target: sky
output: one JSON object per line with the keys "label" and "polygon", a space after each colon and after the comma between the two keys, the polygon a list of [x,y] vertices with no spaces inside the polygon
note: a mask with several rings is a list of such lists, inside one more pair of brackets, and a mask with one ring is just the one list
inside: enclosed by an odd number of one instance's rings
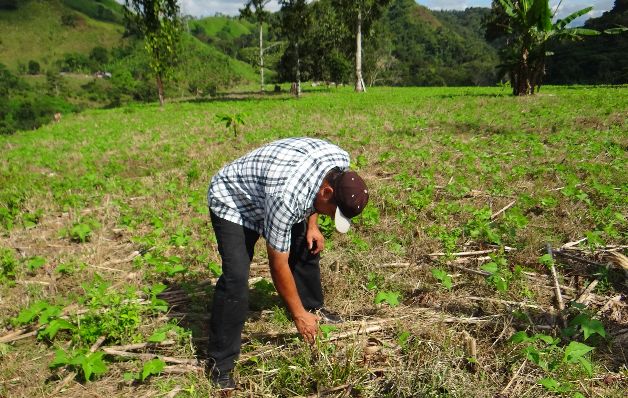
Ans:
{"label": "sky", "polygon": [[[232,15],[237,15],[239,9],[245,4],[245,0],[180,0],[181,10],[184,15],[191,15],[196,17],[211,16],[217,13]],[[575,21],[573,26],[577,26],[582,25],[585,20],[591,17],[596,17],[613,7],[614,0],[563,0],[558,13],[559,18],[568,15],[573,12],[591,5],[595,8],[589,14]],[[440,10],[462,10],[468,7],[490,7],[491,0],[417,0],[418,3],[431,9]],[[270,0],[268,6],[269,10],[274,11],[280,9],[276,0]],[[549,0],[553,11],[560,0]],[[117,0],[118,2],[123,3],[123,0]]]}

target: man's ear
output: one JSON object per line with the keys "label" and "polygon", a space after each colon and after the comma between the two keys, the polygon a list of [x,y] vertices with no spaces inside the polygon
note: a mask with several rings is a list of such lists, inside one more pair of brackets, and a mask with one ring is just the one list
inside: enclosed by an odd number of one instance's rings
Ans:
{"label": "man's ear", "polygon": [[322,197],[325,201],[328,201],[332,199],[334,195],[334,191],[332,187],[331,186],[326,184],[322,187],[320,192]]}

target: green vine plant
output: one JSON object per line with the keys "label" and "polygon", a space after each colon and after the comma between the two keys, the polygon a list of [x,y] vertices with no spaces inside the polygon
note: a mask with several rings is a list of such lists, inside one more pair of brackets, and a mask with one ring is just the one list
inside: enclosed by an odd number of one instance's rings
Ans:
{"label": "green vine plant", "polygon": [[[561,394],[571,394],[575,398],[585,397],[567,380],[561,380],[560,375],[566,373],[567,368],[579,367],[587,376],[592,377],[593,369],[589,354],[596,348],[577,341],[572,341],[566,346],[560,346],[561,339],[543,334],[535,334],[530,336],[524,331],[519,331],[510,338],[509,342],[522,346],[520,353],[527,361],[533,362],[547,374],[536,382],[551,392]],[[599,329],[599,325],[593,320],[576,317],[571,323],[571,327],[579,327],[588,330],[585,339],[593,333],[597,333],[603,336],[606,334],[603,328]]]}

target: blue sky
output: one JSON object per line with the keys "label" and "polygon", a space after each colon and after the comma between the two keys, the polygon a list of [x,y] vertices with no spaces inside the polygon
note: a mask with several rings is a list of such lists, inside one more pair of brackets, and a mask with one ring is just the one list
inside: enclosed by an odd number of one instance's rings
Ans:
{"label": "blue sky", "polygon": [[[184,15],[192,15],[197,17],[213,15],[218,12],[229,15],[238,15],[238,9],[243,7],[245,0],[180,0],[182,11]],[[594,10],[588,15],[576,21],[575,25],[581,25],[587,18],[598,16],[604,12],[612,8],[614,0],[563,0],[557,16],[562,17],[588,6],[593,6]],[[455,9],[460,10],[470,7],[478,6],[485,7],[490,7],[491,0],[419,0],[416,2],[431,9]],[[276,11],[279,7],[276,0],[271,0],[269,4],[269,9]],[[549,0],[553,10],[558,3],[558,0]],[[123,3],[123,0],[117,0],[118,2]]]}

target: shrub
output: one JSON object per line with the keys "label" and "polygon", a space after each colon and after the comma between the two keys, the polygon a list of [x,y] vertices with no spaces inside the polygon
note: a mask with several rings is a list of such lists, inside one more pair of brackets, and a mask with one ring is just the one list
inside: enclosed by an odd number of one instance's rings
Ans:
{"label": "shrub", "polygon": [[30,60],[28,64],[28,73],[31,75],[38,75],[40,72],[40,65],[37,61],[31,60]]}
{"label": "shrub", "polygon": [[61,23],[63,26],[72,27],[76,27],[79,21],[79,18],[77,14],[72,13],[68,13],[61,16]]}

